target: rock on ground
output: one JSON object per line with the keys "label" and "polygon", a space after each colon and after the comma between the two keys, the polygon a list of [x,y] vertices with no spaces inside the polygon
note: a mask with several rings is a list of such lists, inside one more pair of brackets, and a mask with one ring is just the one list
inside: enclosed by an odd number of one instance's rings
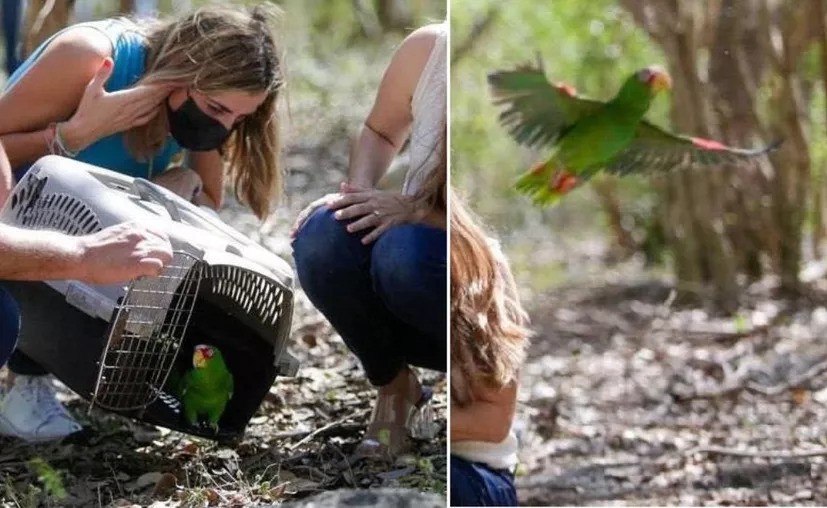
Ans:
{"label": "rock on ground", "polygon": [[298,502],[279,505],[282,507],[297,508],[355,507],[368,506],[378,508],[444,508],[447,504],[445,498],[433,493],[425,493],[412,490],[383,488],[366,490],[346,489],[325,492]]}

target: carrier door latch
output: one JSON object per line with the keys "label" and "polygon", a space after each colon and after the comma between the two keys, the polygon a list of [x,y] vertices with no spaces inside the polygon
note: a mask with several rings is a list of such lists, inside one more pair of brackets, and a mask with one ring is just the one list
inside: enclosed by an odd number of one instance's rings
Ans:
{"label": "carrier door latch", "polygon": [[295,377],[299,368],[299,362],[296,358],[286,351],[279,357],[276,366],[277,374],[284,377]]}

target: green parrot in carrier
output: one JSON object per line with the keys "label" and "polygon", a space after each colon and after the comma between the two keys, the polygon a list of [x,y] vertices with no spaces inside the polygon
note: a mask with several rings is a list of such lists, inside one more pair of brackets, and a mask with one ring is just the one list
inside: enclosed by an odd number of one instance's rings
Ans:
{"label": "green parrot in carrier", "polygon": [[512,70],[493,72],[488,78],[495,104],[504,106],[500,120],[517,142],[532,147],[548,146],[552,150],[547,159],[536,164],[516,182],[517,190],[529,196],[538,205],[552,204],[602,170],[621,176],[644,171],[667,171],[674,168],[731,163],[738,164],[770,152],[779,145],[778,141],[766,147],[751,150],[726,146],[716,141],[673,134],[645,120],[644,116],[658,93],[671,88],[672,82],[668,72],[654,65],[638,71],[626,79],[616,96],[607,102],[599,101],[579,96],[571,85],[548,82],[542,67],[527,65]]}
{"label": "green parrot in carrier", "polygon": [[195,426],[199,423],[200,418],[204,417],[216,434],[219,430],[218,423],[229,401],[233,397],[234,385],[233,377],[228,368],[219,349],[214,346],[204,344],[195,346],[192,360],[193,368],[185,373],[179,381],[179,393],[185,419],[190,425]]}

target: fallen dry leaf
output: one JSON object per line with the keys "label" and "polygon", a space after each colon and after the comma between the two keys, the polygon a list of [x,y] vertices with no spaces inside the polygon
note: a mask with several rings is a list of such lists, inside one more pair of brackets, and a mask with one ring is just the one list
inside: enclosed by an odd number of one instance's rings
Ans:
{"label": "fallen dry leaf", "polygon": [[158,480],[152,492],[152,498],[166,498],[170,497],[177,487],[177,480],[176,476],[170,473],[164,473]]}

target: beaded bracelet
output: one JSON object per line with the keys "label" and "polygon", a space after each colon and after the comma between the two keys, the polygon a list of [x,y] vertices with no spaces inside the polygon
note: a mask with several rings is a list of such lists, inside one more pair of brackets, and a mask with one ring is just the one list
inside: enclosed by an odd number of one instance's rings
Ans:
{"label": "beaded bracelet", "polygon": [[60,150],[64,156],[73,158],[78,155],[79,151],[72,151],[67,148],[63,139],[60,132],[60,127],[63,123],[61,122],[55,124],[54,131],[54,142]]}

